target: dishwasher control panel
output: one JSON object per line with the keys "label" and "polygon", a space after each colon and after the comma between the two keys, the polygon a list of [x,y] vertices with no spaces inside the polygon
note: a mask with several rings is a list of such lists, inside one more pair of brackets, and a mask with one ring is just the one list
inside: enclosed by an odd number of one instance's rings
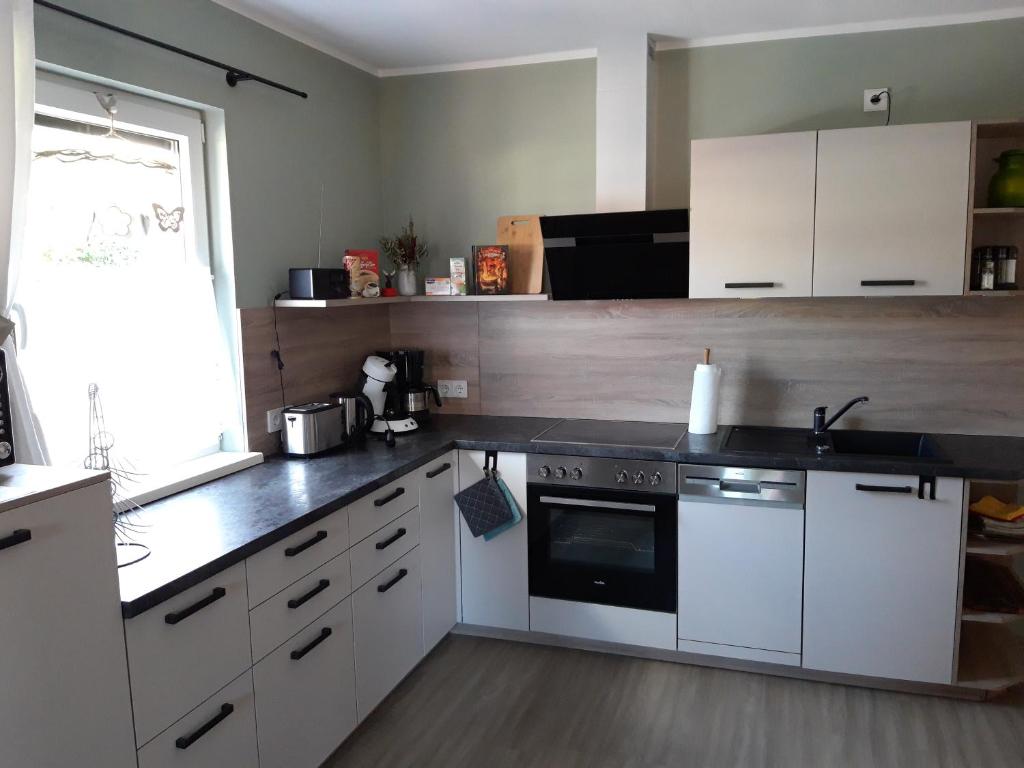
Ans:
{"label": "dishwasher control panel", "polygon": [[678,468],[678,493],[680,498],[690,497],[782,505],[804,506],[806,473],[801,470],[780,470],[752,468],[680,464]]}

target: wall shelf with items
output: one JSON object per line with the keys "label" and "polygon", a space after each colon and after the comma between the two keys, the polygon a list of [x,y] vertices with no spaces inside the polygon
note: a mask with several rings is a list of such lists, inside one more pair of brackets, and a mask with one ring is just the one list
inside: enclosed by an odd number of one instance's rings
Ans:
{"label": "wall shelf with items", "polygon": [[[989,185],[997,169],[997,160],[1002,153],[1011,149],[1024,149],[1024,119],[993,122],[978,122],[973,125],[970,192],[967,245],[965,264],[965,295],[1024,296],[1024,279],[1021,275],[1020,257],[1024,252],[1024,207],[992,207],[989,200]],[[1014,278],[1015,289],[999,288],[998,264],[994,290],[978,290],[978,277],[973,268],[975,249],[998,246],[1017,248],[1017,265]]]}

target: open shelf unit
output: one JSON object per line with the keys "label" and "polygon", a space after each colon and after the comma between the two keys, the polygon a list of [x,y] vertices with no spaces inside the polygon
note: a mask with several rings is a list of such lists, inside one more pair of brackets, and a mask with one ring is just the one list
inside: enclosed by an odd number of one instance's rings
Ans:
{"label": "open shelf unit", "polygon": [[[1024,149],[1024,119],[993,122],[976,122],[973,127],[968,210],[970,214],[968,218],[965,269],[965,294],[1008,297],[1024,296],[1024,279],[1020,261],[1024,254],[1024,208],[1000,208],[988,207],[988,185],[996,170],[996,160],[1003,151],[1017,148]],[[970,288],[972,254],[975,248],[984,246],[1016,246],[1018,250],[1017,290],[976,291]]]}
{"label": "open shelf unit", "polygon": [[[971,609],[961,603],[958,651],[956,666],[956,685],[984,692],[984,696],[994,696],[1024,682],[1024,636],[1017,625],[1024,623],[1024,614]],[[1024,556],[1024,542],[987,538],[968,532],[964,542],[964,567],[961,597],[966,593],[971,569],[966,567],[972,559],[979,558],[1000,568],[1007,568],[1020,582],[1021,576],[1016,570],[1015,558]],[[1008,503],[1024,502],[1024,481],[971,480],[966,484],[965,515],[972,504],[987,495]],[[980,576],[986,572],[974,570],[974,576]]]}

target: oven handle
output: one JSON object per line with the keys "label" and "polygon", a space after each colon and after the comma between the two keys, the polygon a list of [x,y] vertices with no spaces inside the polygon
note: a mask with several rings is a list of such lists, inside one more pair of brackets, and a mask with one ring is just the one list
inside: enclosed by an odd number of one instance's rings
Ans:
{"label": "oven handle", "polygon": [[569,506],[573,506],[591,508],[598,508],[615,509],[642,512],[656,512],[657,509],[655,505],[612,501],[604,501],[547,496],[540,496],[539,501],[546,504],[559,504]]}

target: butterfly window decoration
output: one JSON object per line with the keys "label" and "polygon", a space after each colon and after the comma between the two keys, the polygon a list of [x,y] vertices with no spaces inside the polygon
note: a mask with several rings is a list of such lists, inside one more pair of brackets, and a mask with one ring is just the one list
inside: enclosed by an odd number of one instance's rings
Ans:
{"label": "butterfly window decoration", "polygon": [[157,203],[153,203],[152,206],[157,219],[159,229],[163,232],[171,231],[175,233],[179,233],[184,215],[184,207],[180,206],[176,207],[169,211]]}

